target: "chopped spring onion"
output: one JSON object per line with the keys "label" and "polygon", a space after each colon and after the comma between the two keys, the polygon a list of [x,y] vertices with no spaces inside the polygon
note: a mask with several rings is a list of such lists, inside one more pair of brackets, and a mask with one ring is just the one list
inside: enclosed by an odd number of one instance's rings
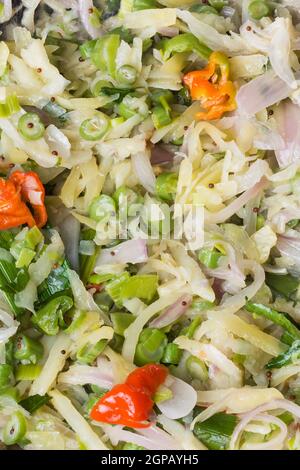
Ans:
{"label": "chopped spring onion", "polygon": [[17,96],[15,95],[11,95],[7,97],[5,102],[4,103],[0,103],[0,118],[7,118],[11,116],[11,115],[20,111],[20,107]]}
{"label": "chopped spring onion", "polygon": [[81,255],[92,256],[95,252],[95,243],[91,240],[81,240],[79,246],[79,252]]}
{"label": "chopped spring onion", "polygon": [[31,381],[36,379],[40,374],[42,367],[43,366],[30,364],[26,365],[21,364],[17,367],[15,376],[17,381],[26,380],[27,380]]}
{"label": "chopped spring onion", "polygon": [[254,0],[249,4],[248,8],[249,14],[253,19],[258,20],[259,20],[266,16],[270,16],[271,10],[267,2],[263,0]]}
{"label": "chopped spring onion", "polygon": [[12,369],[11,365],[7,364],[0,364],[0,389],[9,385],[12,375]]}
{"label": "chopped spring onion", "polygon": [[83,43],[79,48],[81,55],[84,59],[90,58],[94,50],[97,40],[98,39],[93,39],[95,40],[90,40]]}
{"label": "chopped spring onion", "polygon": [[46,404],[50,401],[50,397],[46,394],[42,396],[37,394],[28,397],[20,401],[19,404],[21,406],[31,414],[38,410],[41,407]]}
{"label": "chopped spring onion", "polygon": [[205,364],[202,360],[195,356],[191,355],[186,361],[186,367],[188,371],[192,378],[196,379],[200,379],[202,381],[206,381],[208,378],[208,370]]}
{"label": "chopped spring onion", "polygon": [[137,76],[137,72],[135,68],[129,65],[122,65],[116,72],[116,80],[122,85],[132,85],[136,80]]}
{"label": "chopped spring onion", "polygon": [[299,359],[300,355],[300,340],[296,340],[288,350],[282,354],[270,360],[266,365],[266,369],[280,368],[291,363],[295,362]]}
{"label": "chopped spring onion", "polygon": [[158,2],[157,4],[156,0],[133,0],[133,11],[136,11],[148,9],[158,8]]}
{"label": "chopped spring onion", "polygon": [[153,363],[158,362],[162,359],[164,352],[166,346],[168,341],[166,336],[161,330],[152,328],[145,328],[140,335],[138,344],[136,348],[135,356],[134,361],[138,366],[142,366],[149,363]]}
{"label": "chopped spring onion", "polygon": [[36,255],[35,251],[28,248],[22,248],[20,252],[20,254],[16,262],[16,266],[17,268],[28,267],[31,262],[35,256]]}
{"label": "chopped spring onion", "polygon": [[218,15],[219,14],[217,10],[213,7],[209,5],[197,4],[191,6],[189,11],[201,14],[203,13],[212,14]]}
{"label": "chopped spring onion", "polygon": [[102,340],[100,340],[95,344],[87,344],[80,349],[77,353],[77,360],[82,363],[87,364],[92,364],[96,359],[103,351],[109,342],[103,338]]}
{"label": "chopped spring onion", "polygon": [[219,11],[221,11],[227,4],[228,6],[228,0],[208,0],[208,3],[214,8]]}
{"label": "chopped spring onion", "polygon": [[38,297],[41,304],[45,303],[50,300],[52,296],[54,296],[59,293],[66,292],[70,291],[70,284],[68,274],[68,263],[64,260],[62,264],[54,268],[51,272],[47,278],[43,283],[39,285],[38,290]]}
{"label": "chopped spring onion", "polygon": [[247,310],[253,314],[258,316],[262,316],[270,320],[274,323],[282,327],[289,336],[291,341],[295,340],[300,339],[300,330],[287,318],[285,314],[278,312],[271,308],[261,304],[249,302],[247,302],[245,306],[246,310]]}
{"label": "chopped spring onion", "polygon": [[204,264],[207,268],[213,269],[217,268],[219,260],[222,256],[222,254],[218,251],[214,249],[211,250],[203,248],[198,253],[198,258],[200,262]]}
{"label": "chopped spring onion", "polygon": [[135,298],[135,297],[149,301],[153,298],[157,290],[158,283],[158,279],[157,275],[152,275],[138,275],[130,277],[126,276],[122,279],[116,279],[110,282],[106,289],[111,296],[115,302],[122,301],[128,298]]}
{"label": "chopped spring onion", "polygon": [[167,60],[173,53],[194,52],[198,54],[203,58],[208,59],[212,51],[205,45],[198,40],[197,37],[190,33],[184,33],[174,37],[170,39],[164,40],[162,42],[162,49],[164,60]]}
{"label": "chopped spring onion", "polygon": [[135,318],[132,314],[115,312],[110,315],[115,333],[119,335],[124,336],[124,332],[135,319]]}
{"label": "chopped spring onion", "polygon": [[296,293],[299,286],[299,279],[288,274],[283,275],[270,273],[266,273],[266,284],[271,288],[272,292],[276,295],[282,296],[288,299],[292,299]]}
{"label": "chopped spring onion", "polygon": [[176,193],[177,188],[178,178],[177,174],[172,172],[162,172],[156,179],[156,185],[155,187],[156,195],[163,200],[168,202],[172,202],[174,200]]}
{"label": "chopped spring onion", "polygon": [[26,364],[33,363],[31,364],[36,364],[43,356],[44,349],[42,344],[37,340],[29,337],[23,334],[21,334],[16,337],[14,345],[14,358]]}
{"label": "chopped spring onion", "polygon": [[72,308],[73,304],[73,300],[67,296],[60,296],[51,300],[45,305],[37,311],[32,319],[32,321],[41,331],[47,335],[53,336],[58,334],[60,326],[65,326],[63,315]]}
{"label": "chopped spring onion", "polygon": [[158,105],[159,106],[155,106],[152,110],[152,115],[151,115],[154,126],[157,130],[171,123],[172,119],[169,112],[165,110],[162,106]]}
{"label": "chopped spring onion", "polygon": [[92,141],[96,141],[101,139],[109,129],[109,121],[107,117],[103,113],[99,113],[94,117],[83,121],[79,129],[80,136],[85,140]]}
{"label": "chopped spring onion", "polygon": [[25,139],[29,141],[33,140],[34,141],[40,139],[43,135],[45,131],[45,128],[38,114],[34,113],[26,113],[19,118],[18,125],[18,129],[20,133]]}
{"label": "chopped spring onion", "polygon": [[164,351],[163,356],[161,360],[162,363],[167,364],[178,365],[182,355],[182,352],[177,345],[173,343],[168,343]]}
{"label": "chopped spring onion", "polygon": [[218,413],[205,421],[196,423],[193,431],[195,435],[208,449],[213,450],[224,450],[228,448],[230,441],[231,436],[238,422],[238,418],[233,415],[222,413]]}
{"label": "chopped spring onion", "polygon": [[23,414],[19,411],[13,413],[6,424],[3,429],[2,435],[3,441],[6,445],[12,445],[18,443],[24,436],[26,432],[27,427],[26,420]]}
{"label": "chopped spring onion", "polygon": [[91,54],[91,59],[95,66],[100,70],[104,72],[108,72],[110,75],[114,75],[115,71],[117,51],[120,43],[120,36],[117,34],[107,34],[96,40],[94,48]]}
{"label": "chopped spring onion", "polygon": [[89,208],[89,215],[94,221],[106,223],[116,214],[116,207],[114,199],[107,195],[102,194],[102,195],[96,197],[92,202]]}

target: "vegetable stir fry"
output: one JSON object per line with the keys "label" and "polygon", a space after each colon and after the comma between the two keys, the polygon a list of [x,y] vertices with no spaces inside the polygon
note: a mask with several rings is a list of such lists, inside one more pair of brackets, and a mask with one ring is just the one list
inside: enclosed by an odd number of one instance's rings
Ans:
{"label": "vegetable stir fry", "polygon": [[300,23],[299,0],[185,0],[48,0],[22,1],[0,0],[0,448],[19,448],[27,450],[239,450],[300,450],[300,81]]}

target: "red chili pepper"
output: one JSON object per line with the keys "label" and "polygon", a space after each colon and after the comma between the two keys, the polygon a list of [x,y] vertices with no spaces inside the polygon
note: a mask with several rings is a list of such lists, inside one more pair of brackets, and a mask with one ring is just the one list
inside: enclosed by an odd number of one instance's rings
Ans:
{"label": "red chili pepper", "polygon": [[152,398],[158,387],[163,383],[167,376],[168,372],[167,368],[163,366],[155,364],[149,364],[134,370],[127,378],[124,384],[119,384],[115,386],[101,398],[92,409],[89,416],[94,420],[114,424],[119,424],[135,428],[142,428],[149,427],[150,423],[144,422],[148,419],[154,404]]}
{"label": "red chili pepper", "polygon": [[[33,172],[24,173],[16,170],[7,181],[0,177],[0,230],[12,228],[26,223],[30,227],[37,225],[39,228],[45,225],[47,218],[47,212],[44,204],[45,190],[37,174]],[[33,211],[33,215],[26,204],[29,203]]]}
{"label": "red chili pepper", "polygon": [[144,366],[136,369],[128,375],[126,382],[129,385],[134,389],[153,396],[158,388],[165,380],[168,373],[166,367],[155,364],[148,364]]}

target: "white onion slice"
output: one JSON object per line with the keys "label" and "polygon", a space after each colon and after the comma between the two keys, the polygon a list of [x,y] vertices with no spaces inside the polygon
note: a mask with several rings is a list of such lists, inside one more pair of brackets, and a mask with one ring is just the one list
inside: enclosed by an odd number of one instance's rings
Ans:
{"label": "white onion slice", "polygon": [[85,365],[72,365],[68,371],[60,374],[58,378],[58,382],[61,383],[73,385],[82,385],[91,384],[99,386],[100,388],[109,389],[112,387],[114,382],[112,370],[110,372],[101,370],[99,367],[93,367]]}
{"label": "white onion slice", "polygon": [[[113,445],[117,445],[121,441],[129,442],[140,446],[144,447],[149,450],[172,450],[181,449],[181,446],[173,438],[163,431],[157,433],[155,430],[151,431],[152,428],[148,428],[145,433],[133,433],[133,432],[124,430],[121,426],[117,426],[101,425],[105,432],[111,441]],[[137,430],[138,432],[141,430]]]}
{"label": "white onion slice", "polygon": [[3,23],[9,21],[13,15],[12,4],[12,0],[5,0],[2,2],[4,6],[4,10],[3,13],[0,18],[0,23]]}
{"label": "white onion slice", "polygon": [[146,240],[140,239],[133,240],[129,240],[118,245],[110,249],[106,249],[102,250],[96,262],[96,266],[107,264],[122,264],[131,263],[133,264],[146,262],[148,258],[147,249],[147,245]]}
{"label": "white onion slice", "polygon": [[276,246],[282,256],[287,256],[293,261],[298,269],[300,266],[300,241],[299,232],[290,229],[287,236],[278,236],[277,242]]}
{"label": "white onion slice", "polygon": [[300,406],[285,399],[280,399],[276,400],[273,400],[258,407],[257,407],[248,413],[246,413],[236,427],[232,435],[230,443],[230,449],[235,449],[241,432],[242,432],[247,424],[251,421],[255,419],[257,415],[259,415],[264,412],[274,410],[283,410],[288,411],[299,419],[300,419]]}
{"label": "white onion slice", "polygon": [[51,152],[56,151],[60,157],[67,159],[71,157],[71,145],[68,139],[63,132],[54,125],[50,124],[47,128],[45,132],[45,139],[51,151]]}
{"label": "white onion slice", "polygon": [[18,328],[19,324],[17,321],[15,321],[11,315],[3,310],[0,310],[0,320],[3,324],[4,326],[0,328],[0,344],[7,341],[9,338],[15,334]]}
{"label": "white onion slice", "polygon": [[155,191],[155,184],[156,180],[155,176],[150,160],[148,153],[144,152],[138,152],[140,153],[132,154],[131,158],[133,169],[138,179],[141,184],[148,192],[153,194]]}
{"label": "white onion slice", "polygon": [[78,4],[80,17],[83,25],[86,30],[90,36],[94,39],[100,36],[101,36],[101,32],[100,28],[94,27],[91,23],[90,18],[91,14],[89,10],[93,10],[94,8],[93,1],[91,0],[78,0]]}
{"label": "white onion slice", "polygon": [[222,223],[232,216],[240,209],[249,201],[255,197],[264,189],[265,189],[268,184],[268,180],[264,177],[251,188],[243,193],[242,195],[237,198],[225,208],[215,213],[206,213],[206,217],[205,220],[207,223],[214,224]]}
{"label": "white onion slice", "polygon": [[161,429],[156,426],[150,426],[152,427],[137,429],[138,433],[152,440],[152,441],[158,443],[156,444],[160,446],[160,449],[162,445],[164,449],[174,450],[178,450],[182,449],[182,445],[163,430]]}
{"label": "white onion slice", "polygon": [[172,323],[180,318],[190,306],[192,301],[192,295],[185,294],[172,305],[165,310],[156,318],[151,322],[149,326],[153,328],[162,328]]}
{"label": "white onion slice", "polygon": [[269,106],[273,105],[288,97],[292,91],[290,87],[285,82],[275,75],[273,71],[267,71],[262,75],[252,80],[243,86],[238,90],[236,98],[239,112],[248,116],[252,116]]}
{"label": "white onion slice", "polygon": [[279,165],[282,168],[300,160],[300,107],[288,100],[286,102],[282,102],[275,110],[275,119],[284,144],[282,148],[276,150],[275,154]]}
{"label": "white onion slice", "polygon": [[251,284],[243,289],[235,295],[226,298],[216,309],[208,311],[208,317],[213,318],[215,314],[227,314],[234,313],[241,309],[245,304],[246,298],[250,300],[257,292],[263,284],[265,279],[265,275],[264,270],[261,265],[256,262],[248,260],[244,260],[240,265],[241,268],[247,271],[252,273],[254,280]]}
{"label": "white onion slice", "polygon": [[272,224],[276,225],[276,229],[277,233],[284,233],[285,229],[285,225],[291,220],[295,219],[300,218],[300,208],[294,207],[289,207],[291,208],[286,208],[280,211],[273,216],[271,220]]}
{"label": "white onion slice", "polygon": [[179,30],[177,26],[169,26],[167,27],[162,27],[157,30],[157,33],[163,36],[172,38],[173,37],[178,35],[179,34]]}
{"label": "white onion slice", "polygon": [[193,387],[182,380],[178,378],[173,377],[169,377],[164,384],[172,390],[173,396],[170,400],[167,400],[157,404],[157,406],[162,413],[169,419],[179,419],[184,417],[188,415],[193,409],[196,405],[197,401],[197,393]]}

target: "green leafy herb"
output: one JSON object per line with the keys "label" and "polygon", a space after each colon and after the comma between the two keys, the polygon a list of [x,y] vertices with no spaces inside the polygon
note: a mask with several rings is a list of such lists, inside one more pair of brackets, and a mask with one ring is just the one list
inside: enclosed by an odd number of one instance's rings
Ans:
{"label": "green leafy herb", "polygon": [[217,413],[205,421],[196,423],[193,432],[196,437],[210,450],[224,450],[228,448],[233,431],[236,426],[238,422],[238,418],[236,416],[224,413]]}
{"label": "green leafy herb", "polygon": [[46,404],[50,401],[50,396],[46,395],[42,396],[38,394],[36,394],[28,397],[20,401],[19,404],[21,406],[25,409],[31,414],[38,410],[41,407]]}

